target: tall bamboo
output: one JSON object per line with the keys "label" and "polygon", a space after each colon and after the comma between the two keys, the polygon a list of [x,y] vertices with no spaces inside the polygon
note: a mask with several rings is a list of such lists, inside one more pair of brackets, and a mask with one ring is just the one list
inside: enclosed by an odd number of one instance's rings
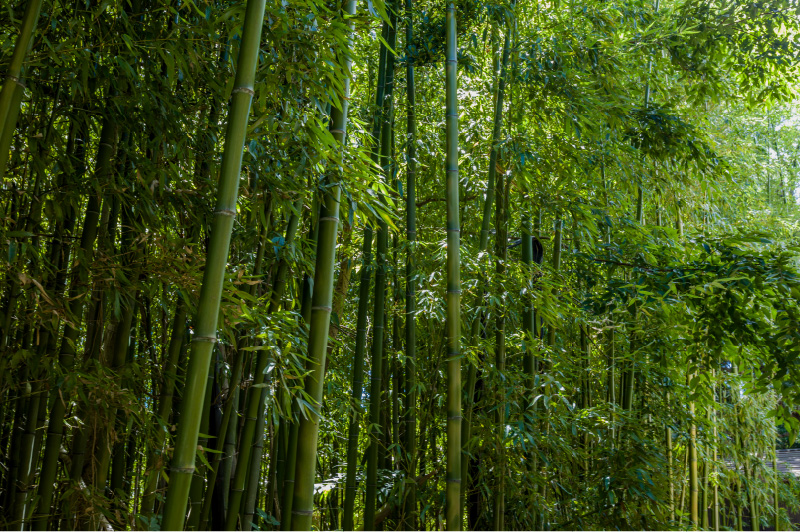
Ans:
{"label": "tall bamboo", "polygon": [[252,384],[248,392],[244,415],[244,424],[240,433],[240,445],[234,474],[230,488],[229,500],[225,523],[226,530],[235,530],[239,519],[241,506],[250,465],[250,460],[256,435],[256,429],[260,419],[264,416],[262,398],[267,397],[262,393],[266,378],[266,370],[269,360],[268,351],[259,349],[255,362],[255,367],[253,374]]}
{"label": "tall bamboo", "polygon": [[[530,293],[531,287],[526,285],[527,294],[524,300],[523,327],[525,347],[523,362],[523,371],[527,380],[526,388],[530,391],[533,387],[533,383],[535,368],[535,361],[533,347],[533,342],[536,333],[535,316],[532,294]],[[530,216],[526,207],[523,207],[524,211],[521,222],[522,248],[522,260],[525,267],[526,281],[531,282],[530,269],[534,261],[533,238]]]}
{"label": "tall bamboo", "polygon": [[[667,478],[669,486],[669,501],[670,521],[674,523],[675,517],[675,496],[674,473],[673,463],[674,459],[673,438],[671,426],[667,425],[665,430],[667,469]],[[670,392],[666,392],[666,404],[667,412],[670,412],[671,396]]]}
{"label": "tall bamboo", "polygon": [[[295,475],[294,500],[291,517],[293,530],[310,530],[313,514],[313,499],[316,465],[319,419],[322,403],[324,374],[334,282],[335,249],[338,225],[340,186],[332,182],[320,213],[310,325],[305,390],[312,402],[311,407],[316,411],[307,411],[300,416],[298,432],[297,465]],[[356,0],[344,0],[342,7],[348,29],[347,49],[342,51],[340,58],[345,76],[340,108],[334,107],[331,111],[330,131],[341,147],[345,147],[348,106],[350,95],[350,76],[352,60],[350,53],[353,42],[353,17],[356,11]]]}
{"label": "tall bamboo", "polygon": [[[369,291],[369,283],[371,272],[366,261],[371,258],[371,249],[373,237],[373,229],[369,221],[364,229],[362,254],[365,262],[362,267],[359,291],[359,304],[357,318],[356,345],[354,356],[352,387],[352,397],[356,401],[354,408],[361,408],[361,399],[363,391],[363,369],[366,345],[367,320]],[[352,530],[354,526],[354,517],[353,512],[356,494],[356,479],[358,440],[360,428],[360,417],[362,412],[354,410],[350,423],[348,435],[346,482],[343,519],[342,524],[344,530]],[[379,46],[379,61],[375,103],[376,109],[373,120],[371,137],[373,141],[372,159],[377,165],[380,155],[380,133],[383,122],[381,118],[384,97],[387,50],[385,44]],[[382,29],[382,36],[385,41],[388,35],[388,24],[384,23]]]}
{"label": "tall bamboo", "polygon": [[6,170],[11,142],[18,118],[24,87],[22,80],[22,70],[25,58],[32,44],[32,39],[42,7],[43,0],[29,0],[22,21],[19,33],[17,37],[12,55],[6,69],[5,79],[0,90],[0,180],[2,180]]}
{"label": "tall bamboo", "polygon": [[[372,364],[370,372],[370,404],[369,408],[370,430],[370,442],[368,450],[364,520],[366,529],[371,529],[375,516],[377,500],[377,472],[379,468],[379,452],[381,448],[381,427],[386,425],[381,423],[385,327],[386,311],[385,307],[386,285],[386,258],[388,246],[388,225],[380,218],[377,222],[376,255],[376,265],[373,314]],[[384,90],[381,105],[380,161],[387,183],[391,178],[391,142],[394,76],[394,51],[396,44],[396,13],[391,11],[386,40],[389,49],[385,52]]]}
{"label": "tall bamboo", "polygon": [[[203,397],[216,337],[217,323],[231,234],[235,215],[244,144],[249,116],[265,8],[265,0],[248,0],[246,8],[239,54],[223,152],[217,199],[200,296],[196,324],[186,376],[185,397]],[[195,467],[195,459],[203,402],[184,402],[179,422],[162,526],[163,530],[178,530],[183,528],[188,493]]]}
{"label": "tall bamboo", "polygon": [[348,431],[347,461],[345,485],[344,510],[342,520],[342,528],[346,531],[354,529],[354,513],[356,490],[356,474],[358,458],[358,442],[360,419],[362,414],[363,374],[370,287],[371,273],[371,260],[373,233],[371,226],[367,225],[364,230],[363,238],[362,261],[360,276],[356,340],[353,362],[352,393],[352,411]]}
{"label": "tall bamboo", "polygon": [[[267,395],[260,393],[250,393],[247,398],[246,415],[240,438],[240,447],[230,491],[228,507],[226,518],[226,529],[231,530],[235,529],[238,516],[248,514],[240,508],[243,501],[246,480],[251,470],[250,462],[251,458],[260,463],[261,455],[253,455],[252,450],[264,448],[253,444],[260,437],[257,427],[264,415],[263,408]],[[285,276],[288,260],[284,255],[278,266],[278,272],[268,312],[275,312],[279,306],[285,285]],[[253,377],[254,390],[263,386],[266,379],[265,371],[272,355],[270,350],[264,349],[258,349],[256,357],[255,371]],[[292,245],[299,223],[299,213],[302,206],[302,200],[298,199],[294,205],[292,214],[288,223],[284,244],[287,249]],[[256,473],[260,472],[259,468]]]}
{"label": "tall bamboo", "polygon": [[[698,482],[697,437],[697,428],[695,420],[695,406],[694,402],[690,402],[689,406],[690,424],[689,430],[690,434],[689,447],[689,467],[690,517],[692,526],[695,530],[700,524],[699,517]],[[687,381],[691,378],[687,375]]]}
{"label": "tall bamboo", "polygon": [[774,446],[772,450],[773,473],[774,477],[773,496],[773,508],[774,512],[773,519],[774,519],[773,526],[776,531],[781,530],[780,525],[779,487],[779,474],[777,458],[777,454]]}
{"label": "tall bamboo", "polygon": [[[494,443],[497,460],[495,485],[494,516],[494,530],[501,531],[505,529],[504,523],[505,503],[505,481],[506,471],[504,446],[505,424],[505,398],[501,395],[497,397],[498,405],[495,416],[495,439]],[[497,281],[503,285],[506,265],[508,242],[506,220],[506,189],[504,172],[500,172],[497,178],[495,227],[496,231],[495,254],[496,265],[495,272]],[[498,382],[503,382],[506,361],[505,300],[504,295],[500,294],[495,316],[495,368],[499,375]],[[508,37],[507,31],[505,48],[507,49]]]}
{"label": "tall bamboo", "polygon": [[[268,388],[262,388],[258,402],[261,407],[258,413],[255,429],[255,436],[249,464],[249,470],[246,485],[245,495],[240,512],[241,531],[248,531],[252,529],[253,518],[255,511],[256,501],[260,478],[265,431],[266,419],[266,415],[263,411],[263,405],[268,393]],[[229,514],[232,513],[229,507]]]}
{"label": "tall bamboo", "polygon": [[[234,435],[236,424],[234,407],[238,404],[236,398],[242,377],[242,371],[246,350],[247,338],[243,335],[238,338],[228,390],[228,395],[225,401],[219,432],[216,436],[215,451],[208,478],[200,512],[200,526],[205,529],[214,498],[213,493],[218,483],[217,478],[222,479],[225,488],[222,493],[224,512],[230,516],[230,481],[235,443]],[[258,251],[253,266],[253,276],[257,278],[261,277],[266,236],[269,230],[269,222],[273,206],[271,197],[260,207],[267,222],[260,232]],[[298,224],[295,218],[302,206],[302,201],[298,200],[295,204],[296,209],[290,218],[284,243],[288,247],[293,242]],[[281,297],[274,294],[282,294],[285,283],[285,275],[277,275],[273,285],[273,300],[278,305]],[[250,295],[258,295],[258,285],[250,285]],[[253,384],[263,383],[263,372],[255,379]],[[266,394],[256,394],[263,405],[266,398]],[[283,256],[279,264],[279,268],[287,262]],[[222,477],[219,477],[220,468],[224,470]],[[265,355],[264,351],[259,351],[259,356]],[[270,306],[269,313],[274,310]],[[268,359],[263,357],[262,363]],[[214,519],[218,519],[220,511]]]}
{"label": "tall bamboo", "polygon": [[292,405],[292,414],[291,418],[292,422],[288,427],[289,431],[288,446],[286,461],[286,469],[284,482],[282,487],[283,491],[283,495],[281,513],[281,530],[291,530],[291,517],[294,501],[294,490],[296,470],[299,429],[299,418],[295,419],[300,413],[296,401]]}
{"label": "tall bamboo", "polygon": [[[553,245],[552,266],[555,271],[558,272],[560,267],[562,251],[563,225],[563,220],[559,212],[554,223],[554,238]],[[548,328],[548,346],[555,346],[556,333],[555,335],[556,329],[554,324],[550,324]]]}
{"label": "tall bamboo", "polygon": [[152,515],[160,471],[164,463],[164,445],[167,434],[166,427],[159,425],[168,422],[171,409],[177,373],[178,362],[185,334],[187,307],[179,294],[176,299],[176,307],[173,317],[172,334],[167,350],[167,358],[164,370],[164,381],[161,388],[157,418],[154,423],[159,424],[155,441],[148,451],[146,480],[140,513],[146,516]]}
{"label": "tall bamboo", "polygon": [[[80,324],[83,320],[84,300],[80,295],[88,281],[94,245],[97,238],[100,213],[100,197],[96,194],[92,194],[89,199],[80,241],[80,254],[72,273],[72,279],[68,298],[70,319],[65,326],[60,348],[59,363],[67,372],[73,367]],[[51,409],[40,479],[39,498],[35,513],[33,526],[35,530],[47,530],[51,504],[52,504],[60,450],[63,436],[64,418],[68,406],[66,396],[61,391],[62,382],[55,394],[56,399]],[[105,183],[109,178],[117,140],[117,128],[112,118],[106,118],[103,125],[97,159],[95,176]]]}
{"label": "tall bamboo", "polygon": [[[714,477],[713,484],[713,502],[712,525],[715,531],[719,531],[720,525],[720,516],[719,509],[720,505],[719,494],[719,476],[717,470],[717,464],[719,443],[718,432],[718,426],[716,417],[717,399],[716,372],[712,369],[712,396],[714,403],[714,407],[711,411],[711,418],[713,429],[713,458],[712,458]],[[720,365],[718,361],[717,366]]]}
{"label": "tall bamboo", "polygon": [[[498,147],[503,125],[503,115],[506,80],[506,75],[510,51],[508,30],[505,37],[500,65],[500,72],[495,101],[493,129],[490,152],[486,191],[483,208],[479,247],[480,252],[485,252],[488,248],[493,206],[495,200],[497,168]],[[471,438],[471,422],[474,390],[477,377],[477,369],[474,364],[468,362],[468,373],[466,387],[467,404],[463,406],[465,414],[462,426],[462,445],[468,445]],[[468,461],[466,457],[466,448],[462,454],[460,496],[461,513],[463,514],[466,497]],[[479,331],[482,316],[478,315],[473,319],[469,340],[470,344],[474,343]],[[483,302],[485,289],[485,283],[481,288],[476,306],[480,307]]]}
{"label": "tall bamboo", "polygon": [[446,10],[445,29],[446,35],[445,58],[445,70],[446,116],[445,123],[446,145],[446,176],[445,180],[447,215],[446,225],[447,235],[447,294],[446,298],[447,374],[447,404],[446,503],[445,510],[447,530],[461,530],[462,526],[460,507],[462,446],[461,441],[461,426],[462,420],[461,395],[460,300],[460,245],[458,143],[459,130],[458,109],[456,6],[454,0],[448,0]]}
{"label": "tall bamboo", "polygon": [[406,145],[407,171],[406,176],[406,235],[408,243],[406,262],[406,289],[405,312],[406,317],[405,340],[405,397],[403,427],[405,438],[403,445],[405,453],[405,494],[401,526],[404,530],[416,530],[416,466],[417,446],[416,433],[417,373],[416,318],[416,180],[416,118],[414,57],[411,48],[413,41],[413,0],[405,0],[407,62],[406,71],[407,118]]}

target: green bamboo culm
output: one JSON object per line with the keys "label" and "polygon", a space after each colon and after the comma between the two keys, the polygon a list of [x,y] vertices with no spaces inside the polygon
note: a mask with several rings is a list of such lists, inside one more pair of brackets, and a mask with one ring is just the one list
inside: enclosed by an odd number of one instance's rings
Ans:
{"label": "green bamboo culm", "polygon": [[412,0],[406,0],[405,6],[406,24],[406,43],[408,60],[406,68],[407,110],[406,152],[407,160],[406,187],[406,234],[408,243],[406,263],[406,299],[405,303],[406,323],[405,382],[404,429],[405,441],[403,442],[406,486],[401,526],[406,530],[416,530],[416,463],[417,451],[416,428],[416,405],[417,401],[416,382],[416,268],[415,259],[416,227],[416,152],[415,77],[413,55],[409,48],[413,42],[413,9]]}
{"label": "green bamboo culm", "polygon": [[[368,301],[371,272],[369,268],[365,268],[372,249],[373,229],[369,222],[364,231],[363,254],[365,263],[362,267],[359,291],[359,304],[357,318],[356,344],[353,369],[352,396],[356,402],[355,407],[360,408],[363,389],[363,371],[366,346],[367,316],[369,309]],[[342,525],[344,530],[354,530],[354,511],[356,492],[356,478],[358,443],[362,411],[354,411],[350,423],[348,435],[347,468],[343,518]],[[371,134],[373,141],[372,160],[377,164],[380,159],[380,134],[383,123],[381,118],[384,95],[387,50],[385,45],[381,44],[379,50],[378,80],[376,90],[376,112],[373,118],[372,130]],[[383,41],[388,37],[388,24],[384,23],[382,30]],[[376,299],[375,305],[381,304]]]}
{"label": "green bamboo culm", "polygon": [[[497,173],[498,144],[502,130],[507,67],[510,53],[509,44],[509,33],[507,31],[500,61],[500,71],[495,101],[493,129],[488,171],[479,244],[479,252],[483,254],[488,248],[492,215],[492,208],[494,204]],[[471,439],[471,431],[472,403],[477,377],[477,367],[468,361],[467,380],[467,403],[464,408],[466,414],[462,426],[462,442],[464,446],[468,446]],[[466,501],[467,475],[468,466],[467,453],[468,449],[465,447],[462,452],[460,499],[461,511],[463,515]],[[481,317],[478,313],[472,322],[470,336],[470,345],[474,344],[480,329]],[[476,302],[476,308],[482,305],[486,288],[485,276]]]}
{"label": "green bamboo culm", "polygon": [[164,372],[165,377],[161,389],[158,408],[158,417],[155,421],[156,431],[155,443],[148,450],[146,481],[140,511],[144,515],[148,517],[152,515],[156,498],[156,491],[163,460],[164,449],[167,433],[158,421],[159,419],[166,424],[168,420],[172,406],[178,363],[185,333],[187,308],[180,295],[178,294],[173,318],[172,335],[167,351],[167,359]]}
{"label": "green bamboo culm", "polygon": [[[526,390],[532,390],[534,384],[535,362],[533,347],[533,342],[535,335],[535,313],[533,305],[533,300],[531,292],[532,288],[529,283],[527,287],[527,294],[524,300],[523,327],[525,342],[525,348],[523,362],[523,370],[526,377]],[[525,267],[526,281],[531,284],[531,269],[533,262],[533,236],[530,216],[526,211],[522,218],[522,225],[521,229],[522,239],[522,260]]]}
{"label": "green bamboo culm", "polygon": [[[374,521],[377,501],[377,472],[379,468],[379,453],[381,442],[382,387],[384,350],[386,278],[386,255],[388,247],[388,225],[380,218],[377,222],[376,253],[376,265],[373,314],[372,365],[370,372],[370,398],[369,417],[371,429],[368,452],[364,519],[365,529],[372,530]],[[386,41],[388,48],[382,52],[385,57],[384,88],[377,91],[377,95],[381,96],[380,129],[380,161],[387,183],[391,177],[390,166],[393,92],[394,50],[396,42],[396,14],[392,12],[387,26]],[[373,160],[377,152],[373,153]]]}
{"label": "green bamboo culm", "polygon": [[[291,529],[296,530],[308,530],[312,527],[319,419],[322,403],[325,361],[327,349],[333,295],[336,239],[337,239],[339,206],[341,187],[333,182],[328,190],[320,214],[310,323],[307,364],[307,375],[304,382],[305,391],[315,411],[305,410],[299,417],[298,438],[293,505],[291,515]],[[342,11],[348,28],[347,47],[340,56],[344,71],[343,90],[340,101],[341,107],[333,107],[331,111],[330,131],[343,150],[346,136],[347,117],[350,94],[350,77],[352,58],[350,54],[353,44],[353,18],[356,12],[357,0],[343,0]]]}
{"label": "green bamboo culm", "polygon": [[[244,145],[254,90],[254,82],[265,9],[265,0],[248,0],[243,25],[242,37],[232,95],[218,186],[218,193],[200,296],[194,335],[192,340],[183,396],[189,398],[204,397],[206,384],[214,346],[223,284],[236,208]],[[201,401],[186,401],[180,416],[174,454],[170,466],[170,477],[161,530],[183,530],[189,490],[195,467],[196,450],[203,405]]]}
{"label": "green bamboo culm", "polygon": [[32,44],[32,39],[42,7],[43,0],[29,0],[22,20],[22,24],[15,44],[14,49],[6,70],[2,88],[0,92],[0,181],[4,176],[8,160],[10,147],[19,114],[24,87],[22,80],[22,70],[25,58]]}
{"label": "green bamboo culm", "polygon": [[[505,407],[496,409],[496,439],[497,459],[494,510],[494,529],[500,531],[505,529],[504,517],[505,509],[505,479],[506,471],[504,447]],[[507,209],[506,186],[505,173],[501,171],[496,177],[496,207],[495,222],[496,236],[495,240],[496,272],[497,278],[502,280],[505,274],[507,253]],[[495,367],[500,376],[505,370],[506,357],[505,332],[505,299],[501,295],[499,307],[495,316]],[[507,62],[509,50],[510,32],[507,28],[503,48],[503,63]],[[495,125],[497,136],[502,125],[502,107],[495,109]],[[498,84],[498,95],[497,102],[502,106],[499,85],[505,81],[501,78]],[[497,165],[497,149],[493,145],[492,154],[495,158],[495,168]]]}
{"label": "green bamboo culm", "polygon": [[373,230],[368,224],[364,229],[362,254],[363,260],[360,275],[356,341],[353,363],[352,389],[351,396],[353,403],[348,432],[347,461],[344,504],[344,510],[342,518],[342,527],[344,531],[354,530],[354,512],[356,493],[356,477],[358,457],[358,439],[362,406],[361,402],[363,391],[363,373],[365,353],[366,335],[371,275],[371,262]]}
{"label": "green bamboo culm", "polygon": [[[65,325],[60,350],[59,363],[66,372],[72,370],[76,353],[76,344],[80,331],[71,323],[81,323],[84,310],[84,300],[80,296],[89,279],[89,269],[87,265],[91,264],[94,246],[97,239],[101,200],[97,194],[92,194],[88,202],[79,251],[79,260],[73,271],[69,295],[69,315],[72,320]],[[48,530],[48,519],[53,498],[59,458],[63,436],[64,419],[68,406],[67,399],[72,391],[61,393],[63,384],[56,387],[55,400],[52,405],[43,461],[39,480],[40,490],[33,525],[34,530]],[[101,132],[100,146],[98,147],[96,176],[102,183],[109,179],[117,143],[117,129],[112,119],[106,117]]]}
{"label": "green bamboo culm", "polygon": [[[553,245],[552,266],[554,271],[558,272],[560,268],[562,248],[563,228],[563,221],[560,213],[559,212],[554,223],[554,238]],[[548,337],[547,344],[551,347],[555,345],[556,335],[556,328],[554,324],[550,324],[548,327]]]}
{"label": "green bamboo culm", "polygon": [[[505,407],[502,406],[495,411],[495,446],[497,457],[494,499],[494,530],[501,531],[505,529],[504,522],[505,490],[505,457],[504,448],[505,416]],[[505,200],[505,176],[502,171],[497,177],[496,206],[495,226],[496,230],[495,247],[496,267],[495,271],[498,279],[502,280],[505,273],[505,265],[507,253],[507,238]],[[505,301],[501,295],[495,317],[495,369],[501,376],[505,369],[506,357],[505,334]],[[501,405],[505,402],[498,396],[498,400]]]}
{"label": "green bamboo culm", "polygon": [[[689,489],[690,497],[689,501],[690,507],[690,517],[693,529],[697,529],[699,525],[698,469],[697,456],[697,427],[694,419],[695,413],[695,403],[690,401],[689,408],[689,412],[691,420],[690,430],[689,453]],[[687,374],[687,385],[691,376]]]}
{"label": "green bamboo culm", "polygon": [[268,351],[259,349],[256,359],[252,384],[256,388],[251,388],[252,392],[248,394],[246,406],[245,422],[241,430],[240,442],[241,442],[233,478],[230,489],[229,500],[225,524],[226,530],[236,530],[245,489],[247,476],[250,469],[250,460],[254,443],[256,439],[258,420],[264,416],[262,398],[263,394],[257,391],[265,385],[266,370],[269,360]]}
{"label": "green bamboo culm", "polygon": [[241,530],[248,531],[252,529],[253,519],[254,517],[260,477],[265,434],[266,416],[263,411],[263,406],[269,391],[266,387],[262,389],[260,394],[254,394],[260,396],[258,402],[261,407],[256,420],[255,433],[249,464],[249,470],[247,478],[245,496],[240,509],[240,516]]}
{"label": "green bamboo culm", "polygon": [[[240,437],[241,443],[231,487],[226,518],[226,530],[235,530],[239,514],[246,514],[242,507],[247,478],[251,470],[250,460],[261,461],[261,454],[253,455],[253,450],[258,448],[257,441],[261,436],[256,428],[264,416],[265,394],[252,393],[247,396],[247,413]],[[269,308],[270,313],[277,311],[285,288],[286,271],[288,262],[284,256],[280,261]],[[260,387],[264,385],[266,378],[265,372],[271,356],[271,350],[258,350],[257,353],[252,385]],[[299,214],[302,208],[302,200],[297,199],[293,207],[293,211],[288,223],[285,239],[284,249],[289,249],[292,244],[299,225]]]}
{"label": "green bamboo culm", "polygon": [[460,241],[458,145],[459,126],[458,119],[456,6],[454,0],[447,1],[445,29],[446,35],[445,57],[446,126],[446,169],[447,289],[446,331],[447,341],[447,421],[446,502],[445,506],[446,526],[448,530],[461,530],[462,524],[460,505],[462,451],[461,446],[461,426],[462,422],[461,401],[460,297]]}
{"label": "green bamboo culm", "polygon": [[[644,200],[644,193],[641,181],[637,188],[636,213],[636,220],[641,226],[644,222],[644,208],[643,204]],[[647,77],[644,94],[644,108],[648,109],[650,105],[651,97],[650,77],[652,73],[653,62],[651,56],[648,61],[647,70]],[[654,5],[654,12],[657,13],[659,9],[659,0],[655,0]]]}

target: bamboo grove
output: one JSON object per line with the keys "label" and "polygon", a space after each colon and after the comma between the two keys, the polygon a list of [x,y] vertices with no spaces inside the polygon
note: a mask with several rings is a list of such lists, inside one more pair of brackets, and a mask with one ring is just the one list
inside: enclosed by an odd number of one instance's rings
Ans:
{"label": "bamboo grove", "polygon": [[791,529],[800,510],[800,481],[777,470],[776,448],[791,447],[800,426],[800,208],[800,121],[796,101],[800,68],[800,4],[795,0],[631,0],[394,0],[10,1],[0,13],[0,524],[10,530],[335,530]]}

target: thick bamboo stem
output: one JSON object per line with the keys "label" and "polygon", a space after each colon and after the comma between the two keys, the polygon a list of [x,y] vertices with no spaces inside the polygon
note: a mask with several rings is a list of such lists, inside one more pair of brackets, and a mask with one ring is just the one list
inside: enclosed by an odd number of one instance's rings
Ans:
{"label": "thick bamboo stem", "polygon": [[[248,0],[243,25],[242,36],[223,152],[216,206],[201,290],[196,323],[186,377],[185,397],[203,397],[216,337],[217,323],[227,260],[236,209],[243,151],[254,88],[254,81],[265,8],[265,0]],[[196,401],[185,405],[181,414],[172,463],[162,530],[181,530],[183,526],[189,489],[194,471],[197,443],[203,406]]]}
{"label": "thick bamboo stem", "polygon": [[[320,214],[314,282],[311,310],[305,390],[311,400],[311,409],[301,413],[298,431],[297,462],[291,526],[293,530],[310,530],[313,516],[313,501],[319,425],[319,414],[322,404],[325,365],[334,285],[335,248],[337,239],[339,204],[341,190],[338,184],[332,183],[326,194]],[[350,54],[353,36],[353,16],[356,11],[356,0],[344,0],[342,6],[348,29],[347,48],[340,57],[344,75],[341,108],[332,108],[331,113],[331,132],[340,146],[345,150],[345,144],[352,58]]]}
{"label": "thick bamboo stem", "polygon": [[461,391],[460,298],[461,289],[460,274],[460,245],[458,141],[459,131],[458,108],[456,8],[454,0],[447,0],[445,30],[446,35],[445,56],[445,68],[446,118],[445,122],[446,144],[446,176],[445,180],[447,215],[447,294],[446,298],[447,376],[447,430],[445,516],[447,529],[457,531],[462,529],[462,515],[460,510],[462,445],[461,438],[462,411],[461,404]]}

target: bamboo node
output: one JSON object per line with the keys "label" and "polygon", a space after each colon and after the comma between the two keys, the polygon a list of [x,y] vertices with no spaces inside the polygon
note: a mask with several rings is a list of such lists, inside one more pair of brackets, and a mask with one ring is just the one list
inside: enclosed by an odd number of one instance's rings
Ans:
{"label": "bamboo node", "polygon": [[24,83],[20,80],[20,78],[9,74],[6,78],[7,80],[11,81],[21,87],[24,88],[26,87]]}
{"label": "bamboo node", "polygon": [[447,290],[447,293],[461,294],[463,292],[459,289],[455,290]]}
{"label": "bamboo node", "polygon": [[337,223],[339,222],[339,218],[337,217],[320,217],[319,221],[333,221]]}
{"label": "bamboo node", "polygon": [[216,215],[235,216],[236,214],[235,210],[229,209],[219,209],[221,210],[217,210],[213,213]]}
{"label": "bamboo node", "polygon": [[329,306],[312,306],[311,310],[322,310],[328,312],[332,312],[332,308]]}
{"label": "bamboo node", "polygon": [[218,339],[214,336],[195,336],[192,338],[192,342],[203,342],[216,343]]}
{"label": "bamboo node", "polygon": [[254,91],[252,88],[246,87],[242,86],[244,87],[237,87],[232,90],[232,94],[235,94],[241,92],[248,94],[252,97],[253,95],[254,97]]}
{"label": "bamboo node", "polygon": [[456,479],[446,478],[447,482],[452,483],[456,483],[460,484],[462,482],[461,479]]}
{"label": "bamboo node", "polygon": [[194,466],[189,466],[191,467],[170,467],[170,471],[173,472],[192,474],[196,471]]}
{"label": "bamboo node", "polygon": [[292,513],[294,515],[313,516],[313,511],[303,510],[294,510],[293,508]]}
{"label": "bamboo node", "polygon": [[331,134],[332,133],[336,133],[344,135],[345,133],[346,132],[342,129],[330,129]]}

